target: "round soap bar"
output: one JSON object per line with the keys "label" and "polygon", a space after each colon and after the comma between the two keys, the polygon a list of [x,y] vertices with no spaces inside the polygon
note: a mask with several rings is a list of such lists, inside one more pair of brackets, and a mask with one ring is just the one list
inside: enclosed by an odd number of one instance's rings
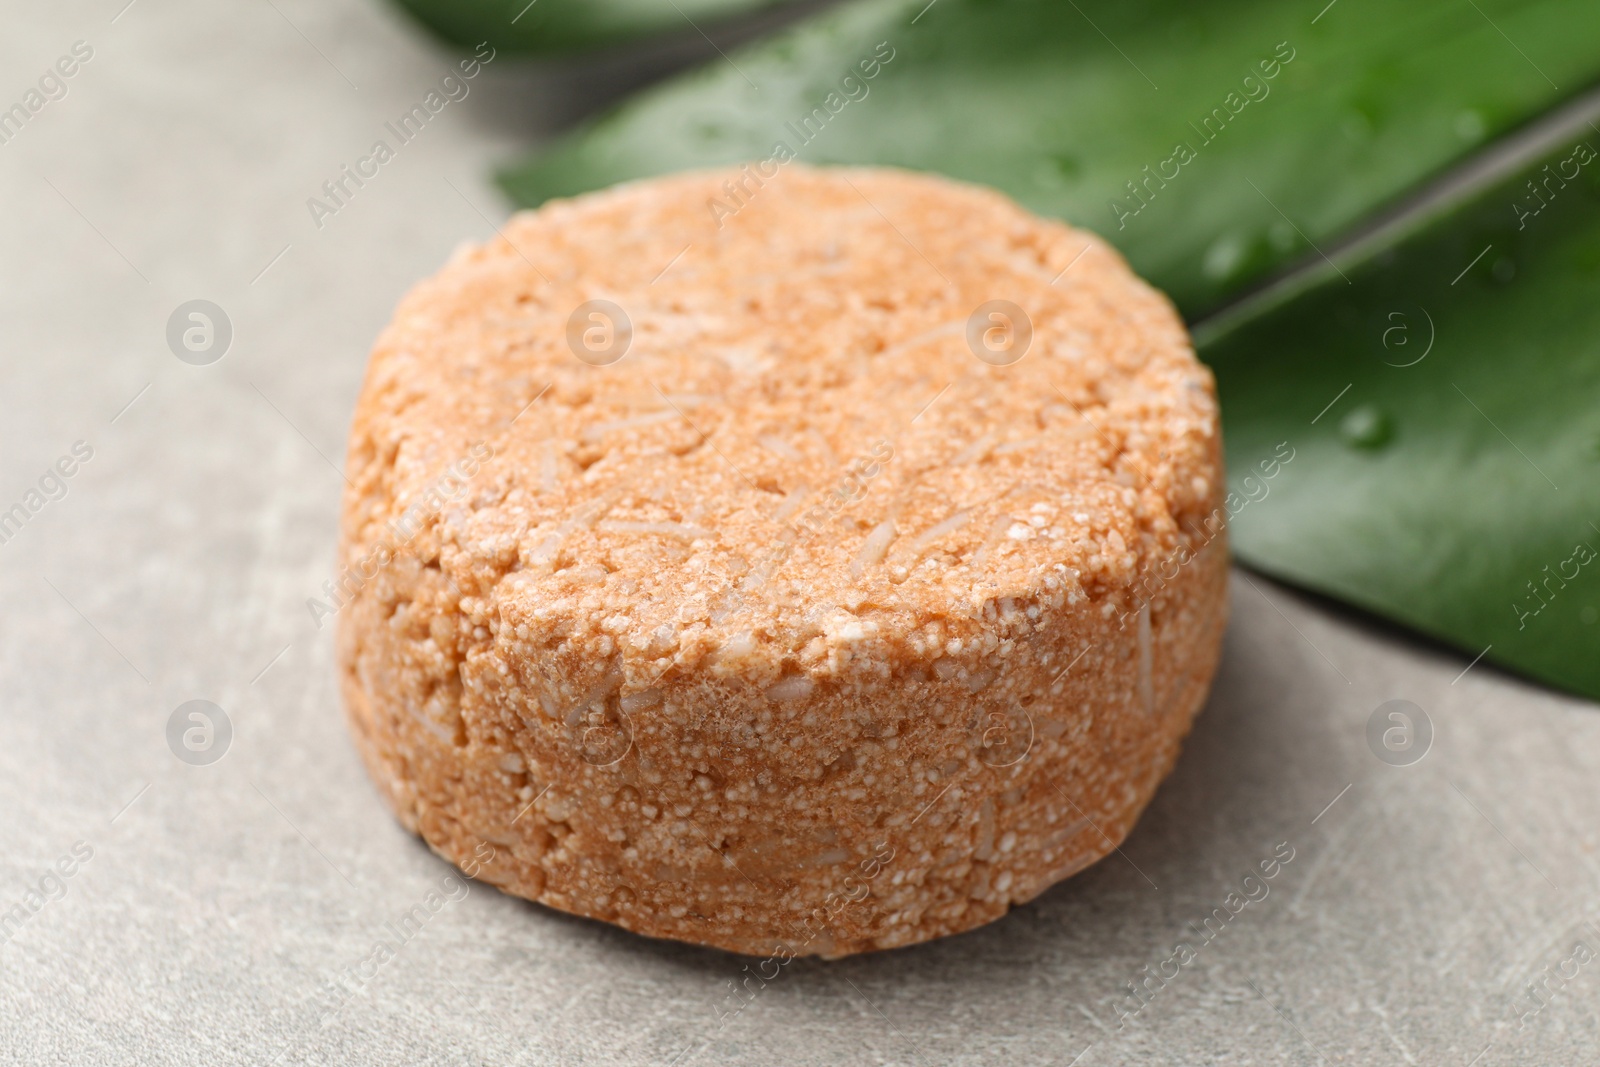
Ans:
{"label": "round soap bar", "polygon": [[515,216],[496,240],[463,249],[405,298],[374,350],[351,433],[336,610],[343,693],[360,753],[398,817],[441,855],[511,893],[643,933],[755,954],[836,956],[916,942],[982,925],[1111,852],[1124,838],[1170,768],[1214,673],[1225,619],[1227,570],[1219,425],[1213,386],[1172,307],[1098,237],[1029,215],[998,193],[929,176],[883,170],[768,164],[633,183]]}

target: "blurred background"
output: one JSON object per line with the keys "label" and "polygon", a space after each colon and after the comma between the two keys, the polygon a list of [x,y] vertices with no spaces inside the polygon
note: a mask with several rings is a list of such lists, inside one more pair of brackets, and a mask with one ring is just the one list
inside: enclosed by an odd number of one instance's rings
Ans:
{"label": "blurred background", "polygon": [[[1600,1033],[1597,907],[1600,725],[1592,706],[1248,571],[1236,571],[1225,662],[1183,759],[1122,851],[990,927],[933,944],[834,963],[799,961],[733,1019],[722,1013],[744,959],[645,939],[467,884],[395,824],[371,787],[347,738],[332,675],[331,634],[305,607],[333,574],[345,433],[370,344],[402,294],[464,242],[490,237],[512,209],[490,172],[659,77],[704,62],[820,5],[751,16],[708,37],[693,25],[593,56],[526,61],[496,51],[469,87],[327,217],[306,207],[464,56],[376,0],[258,0],[222,5],[164,0],[5,4],[0,107],[25,106],[0,143],[0,511],[23,505],[0,549],[0,1062],[24,1064],[659,1064],[1592,1063]],[[1255,865],[1283,845],[1294,855],[1272,886],[1172,981],[1145,982]],[[1370,738],[1397,706],[1429,740],[1400,758]],[[449,901],[419,934],[398,940],[391,923],[435,890]]]}

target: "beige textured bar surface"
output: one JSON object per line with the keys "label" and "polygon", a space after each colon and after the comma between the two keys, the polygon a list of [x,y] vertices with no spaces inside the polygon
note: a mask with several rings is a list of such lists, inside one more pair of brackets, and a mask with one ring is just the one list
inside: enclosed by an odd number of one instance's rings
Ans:
{"label": "beige textured bar surface", "polygon": [[367,762],[405,823],[458,864],[487,844],[498,852],[484,877],[517,894],[643,932],[758,954],[837,955],[907,944],[985,923],[1112,851],[1171,765],[1212,677],[1223,631],[1226,558],[1218,418],[1212,384],[1171,307],[1098,239],[1030,216],[998,194],[926,175],[791,165],[759,175],[733,170],[645,181],[517,216],[490,245],[464,250],[405,299],[375,348],[350,440],[340,616],[345,699]]}

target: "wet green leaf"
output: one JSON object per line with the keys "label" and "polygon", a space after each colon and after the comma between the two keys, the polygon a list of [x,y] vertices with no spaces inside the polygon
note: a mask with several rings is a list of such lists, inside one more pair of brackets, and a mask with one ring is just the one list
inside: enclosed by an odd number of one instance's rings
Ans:
{"label": "wet green leaf", "polygon": [[525,204],[682,168],[769,158],[781,142],[807,163],[878,163],[932,170],[1002,188],[1034,210],[1092,228],[1116,242],[1139,272],[1169,293],[1188,316],[1198,316],[1375,211],[1493,137],[1537,114],[1600,74],[1600,8],[1590,0],[1339,0],[1330,6],[1277,0],[1215,0],[1204,5],[1167,0],[858,0],[649,91],[502,177],[508,192]]}
{"label": "wet green leaf", "polygon": [[435,34],[456,45],[471,48],[486,40],[498,49],[513,53],[546,54],[579,51],[659,33],[696,31],[696,26],[713,26],[719,20],[794,0],[532,0],[393,0]]}
{"label": "wet green leaf", "polygon": [[[1559,150],[1357,267],[1325,268],[1322,281],[1203,343],[1202,353],[1216,370],[1223,402],[1236,555],[1257,568],[1414,626],[1465,651],[1594,698],[1600,696],[1600,310],[1600,130],[1584,125]],[[1284,443],[1294,456],[1288,464],[1269,464]]]}

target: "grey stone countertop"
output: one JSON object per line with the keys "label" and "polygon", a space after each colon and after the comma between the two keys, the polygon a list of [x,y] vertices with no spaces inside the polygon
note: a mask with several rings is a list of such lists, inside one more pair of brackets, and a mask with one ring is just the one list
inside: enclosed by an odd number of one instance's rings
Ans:
{"label": "grey stone countertop", "polygon": [[[1121,851],[985,929],[919,947],[838,962],[796,961],[737,1014],[721,1017],[745,959],[638,937],[467,884],[399,827],[379,801],[348,740],[334,685],[329,628],[316,629],[304,604],[331,573],[345,432],[369,345],[404,290],[507,214],[487,170],[639,81],[705,51],[692,39],[623,62],[519,68],[497,61],[319,229],[304,203],[443,76],[451,59],[375,0],[67,1],[4,5],[0,107],[18,101],[78,42],[92,53],[1,150],[0,510],[22,500],[64,456],[73,473],[0,551],[0,909],[0,1063],[25,1064],[1062,1064],[1595,1064],[1599,1059],[1600,716],[1592,705],[1530,685],[1238,570],[1220,678],[1177,768]],[[226,357],[202,367],[175,359],[165,337],[173,310],[195,298],[215,302],[232,325]],[[1426,756],[1402,767],[1377,759],[1366,737],[1375,709],[1396,698],[1422,708],[1434,736]],[[166,736],[175,708],[198,698],[226,711],[226,756],[207,766],[177,760]],[[1208,942],[1196,930],[1275,849],[1294,858]],[[379,967],[365,966],[394,920],[433,890],[447,903]]]}

